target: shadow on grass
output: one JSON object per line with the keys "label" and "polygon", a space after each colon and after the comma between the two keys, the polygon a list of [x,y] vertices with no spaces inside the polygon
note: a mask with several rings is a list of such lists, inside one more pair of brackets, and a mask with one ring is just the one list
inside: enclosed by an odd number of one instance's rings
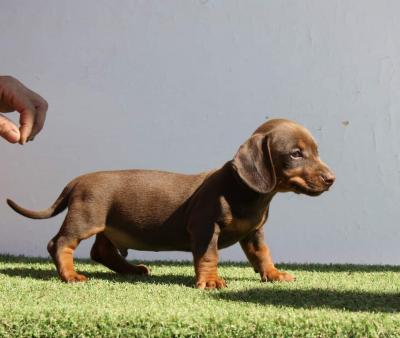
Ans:
{"label": "shadow on grass", "polygon": [[[88,259],[75,259],[75,263],[77,263],[76,270],[83,274],[91,280],[104,280],[123,283],[130,282],[140,282],[149,284],[168,285],[178,285],[190,287],[194,287],[195,281],[193,263],[189,261],[152,261],[138,262],[129,261],[133,264],[139,264],[143,263],[153,270],[164,267],[187,267],[191,269],[192,275],[163,274],[161,275],[151,274],[150,276],[132,275],[128,275],[118,274],[112,271],[89,271],[85,269],[86,267],[103,266]],[[13,267],[3,268],[0,267],[0,274],[4,274],[12,277],[31,278],[46,281],[53,279],[57,279],[58,275],[55,267],[51,259],[45,258],[18,256],[14,256],[0,255],[0,263],[10,263],[14,265]],[[242,263],[236,263],[230,264],[221,262],[221,266],[228,266],[249,267]],[[237,275],[237,278],[224,278],[228,281],[233,280],[253,280],[248,278],[243,278]],[[31,267],[27,267],[26,264],[48,264],[48,268],[43,266]],[[254,280],[259,280],[256,276]]]}
{"label": "shadow on grass", "polygon": [[211,296],[220,300],[253,303],[263,305],[284,306],[305,309],[322,308],[335,309],[356,312],[381,312],[394,313],[400,311],[400,293],[375,293],[359,291],[338,291],[321,289],[299,290],[260,288],[255,288],[239,291],[230,291],[228,290],[218,293],[211,294]]}
{"label": "shadow on grass", "polygon": [[[303,309],[324,308],[343,310],[357,312],[361,311],[395,313],[400,311],[400,293],[376,293],[364,291],[345,291],[314,288],[309,290],[299,289],[284,289],[272,287],[259,287],[237,291],[224,290],[216,293],[210,292],[209,297],[227,301],[252,303],[261,305],[284,306]],[[81,260],[76,260],[79,265],[78,270],[93,280],[102,280],[120,283],[140,283],[164,285],[178,285],[192,288],[194,284],[194,275],[176,274],[167,274],[146,276],[126,275],[120,275],[110,271],[86,271],[86,266],[90,268],[97,264],[87,260]],[[4,274],[12,277],[31,278],[44,281],[59,279],[51,259],[8,256],[0,256],[0,263],[5,264],[5,267],[0,268],[0,274]],[[400,267],[396,266],[324,265],[302,265],[280,264],[280,268],[294,271],[337,272],[400,272]],[[154,269],[169,266],[192,267],[192,262],[181,262],[152,261],[147,264]],[[249,268],[248,264],[223,262],[219,266],[232,267]],[[239,275],[226,280],[242,280]],[[25,264],[49,264],[31,267]],[[259,279],[255,275],[254,282]],[[14,265],[7,267],[7,263]]]}
{"label": "shadow on grass", "polygon": [[[293,263],[295,264],[277,263],[276,267],[283,270],[313,272],[347,272],[351,273],[362,272],[400,272],[400,265],[369,265],[347,264],[301,264]],[[49,263],[53,264],[50,258],[4,255],[0,255],[0,263]],[[184,266],[193,267],[193,261],[179,261],[157,260],[155,261],[145,261],[135,262],[135,264],[142,263],[152,267],[163,266]],[[230,267],[251,268],[249,263],[245,262],[235,262],[223,261],[218,264],[221,267]],[[75,259],[75,262],[81,265],[89,265],[98,264],[89,259]]]}
{"label": "shadow on grass", "polygon": [[[75,259],[75,263],[79,264],[76,268],[79,273],[82,273],[90,279],[95,280],[103,280],[123,283],[130,282],[141,282],[150,284],[171,285],[179,285],[193,287],[194,283],[194,271],[192,276],[169,274],[144,276],[136,275],[123,275],[115,273],[111,270],[107,271],[87,271],[85,267],[102,266],[89,259]],[[0,274],[4,274],[12,277],[31,278],[46,281],[59,278],[54,265],[50,258],[4,255],[0,255],[0,264],[11,264],[15,266],[0,268]],[[188,261],[182,261],[178,262],[172,261],[152,261],[144,263],[151,268],[170,266],[193,267],[192,263]],[[48,269],[47,266],[27,267],[26,264],[48,264]],[[134,262],[130,261],[130,263],[139,264],[139,262]]]}
{"label": "shadow on grass", "polygon": [[400,265],[368,265],[346,264],[277,264],[277,268],[284,270],[298,271],[313,272],[346,272],[350,273],[365,272],[400,272]]}
{"label": "shadow on grass", "polygon": [[[314,288],[309,290],[299,289],[285,289],[265,287],[258,288],[248,289],[237,291],[231,291],[227,289],[217,292],[211,292],[207,294],[211,297],[220,300],[236,302],[254,303],[261,305],[284,306],[303,309],[324,308],[356,312],[378,312],[395,313],[400,311],[400,293],[375,293],[363,291],[348,291],[330,290]],[[111,272],[94,271],[85,273],[91,280],[104,280],[119,283],[133,283],[137,282],[141,283],[163,285],[178,285],[192,288],[194,285],[194,277],[183,275],[155,275],[149,276],[121,275]],[[49,269],[41,269],[25,267],[17,267],[15,268],[4,268],[0,269],[0,274],[5,274],[14,277],[31,278],[46,281],[58,278],[56,271]]]}
{"label": "shadow on grass", "polygon": [[[81,269],[77,269],[78,272],[82,273],[90,279],[88,280],[105,280],[119,283],[138,282],[149,284],[168,285],[179,285],[191,287],[194,285],[194,276],[178,275],[169,274],[144,276],[138,275],[123,275],[112,272],[94,271],[86,271]],[[24,267],[17,267],[13,268],[0,268],[0,274],[4,274],[12,277],[31,278],[46,281],[59,278],[56,270]]]}

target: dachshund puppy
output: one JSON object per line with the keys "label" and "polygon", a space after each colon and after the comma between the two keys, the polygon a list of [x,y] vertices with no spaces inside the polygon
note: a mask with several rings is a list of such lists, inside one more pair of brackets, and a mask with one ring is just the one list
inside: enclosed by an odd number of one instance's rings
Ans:
{"label": "dachshund puppy", "polygon": [[127,262],[121,253],[126,253],[128,249],[152,251],[188,251],[193,253],[196,278],[196,287],[209,289],[226,287],[225,281],[219,277],[217,269],[218,250],[239,242],[250,262],[263,281],[293,281],[294,277],[275,268],[268,248],[264,241],[263,226],[268,217],[269,205],[276,193],[289,191],[314,196],[320,195],[333,184],[335,177],[329,168],[320,160],[316,143],[309,131],[295,122],[283,119],[273,119],[261,125],[239,149],[233,159],[218,169],[194,175],[189,175],[150,170],[131,170],[96,172],[81,176],[71,181],[51,207],[43,211],[30,211],[9,200],[8,204],[17,212],[27,217],[38,219],[50,218],[68,208],[68,212],[59,232],[48,244],[48,250],[55,263],[60,278],[66,282],[84,281],[87,277],[74,271],[73,254],[80,241],[95,235],[96,239],[91,251],[91,258],[118,273],[127,274],[150,274],[145,265],[133,265]]}

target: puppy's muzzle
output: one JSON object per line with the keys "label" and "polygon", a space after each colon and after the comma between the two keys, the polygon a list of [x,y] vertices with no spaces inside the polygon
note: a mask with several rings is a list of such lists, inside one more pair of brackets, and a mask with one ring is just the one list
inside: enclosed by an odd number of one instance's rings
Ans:
{"label": "puppy's muzzle", "polygon": [[327,190],[332,186],[336,179],[335,175],[333,173],[329,171],[329,172],[324,173],[320,175],[320,177],[323,183]]}

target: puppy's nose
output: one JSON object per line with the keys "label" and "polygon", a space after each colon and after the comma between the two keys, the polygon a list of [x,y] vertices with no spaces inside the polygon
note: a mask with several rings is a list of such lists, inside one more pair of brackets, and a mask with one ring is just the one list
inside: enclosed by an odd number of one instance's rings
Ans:
{"label": "puppy's nose", "polygon": [[330,172],[326,172],[328,173],[321,174],[321,177],[326,186],[331,186],[333,184],[336,178],[334,174]]}

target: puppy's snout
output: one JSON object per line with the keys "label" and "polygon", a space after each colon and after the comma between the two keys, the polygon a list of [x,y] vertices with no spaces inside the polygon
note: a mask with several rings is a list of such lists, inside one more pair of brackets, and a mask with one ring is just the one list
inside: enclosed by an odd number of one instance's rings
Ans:
{"label": "puppy's snout", "polygon": [[334,174],[330,172],[326,172],[326,173],[321,174],[321,178],[324,183],[327,187],[329,187],[334,183],[336,178]]}

